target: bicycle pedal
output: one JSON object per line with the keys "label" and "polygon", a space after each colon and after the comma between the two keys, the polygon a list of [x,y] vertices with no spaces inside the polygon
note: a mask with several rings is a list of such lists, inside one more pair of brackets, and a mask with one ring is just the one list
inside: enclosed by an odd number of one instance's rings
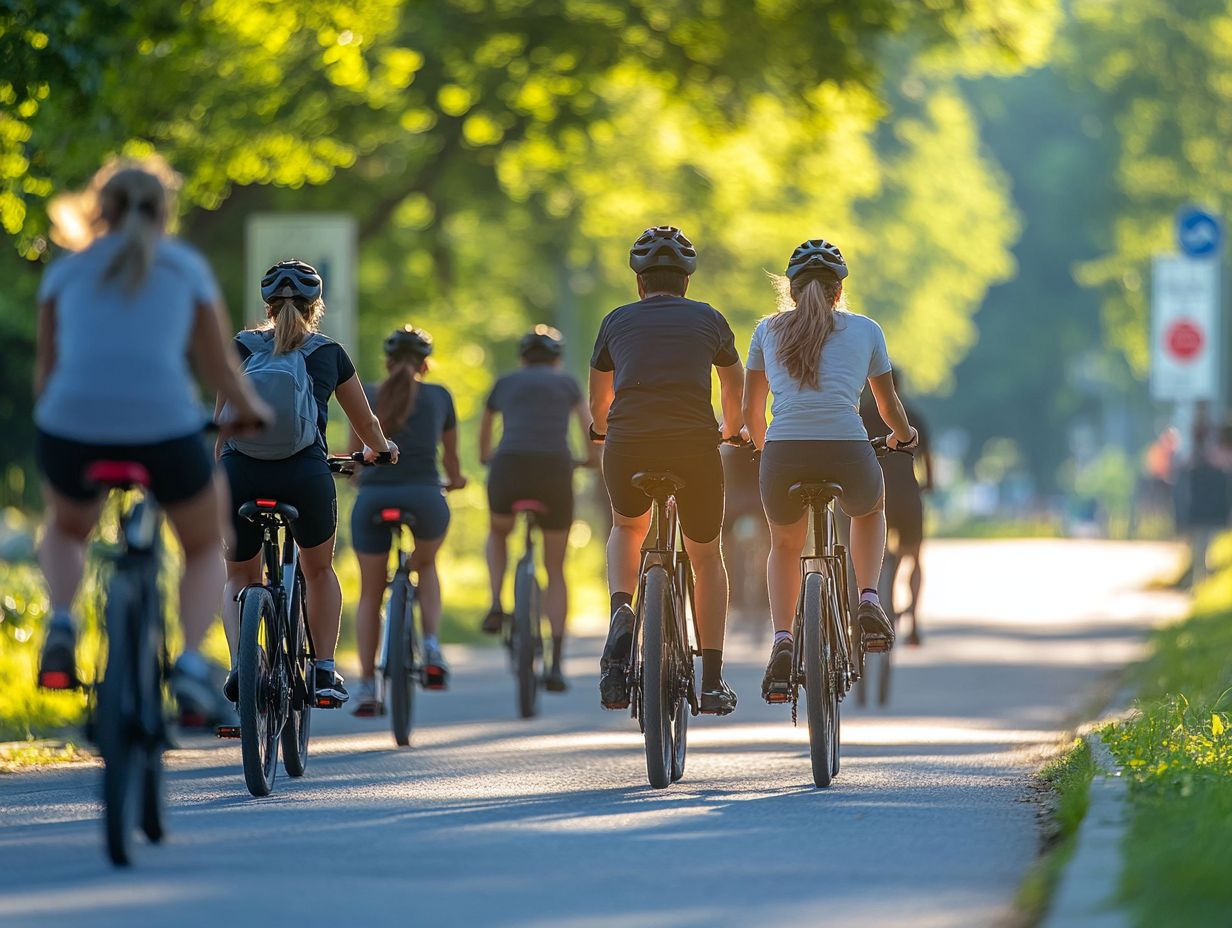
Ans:
{"label": "bicycle pedal", "polygon": [[894,644],[893,639],[877,636],[863,635],[863,641],[864,650],[868,653],[877,654],[889,652]]}
{"label": "bicycle pedal", "polygon": [[343,703],[339,700],[333,697],[325,696],[315,696],[312,703],[313,707],[323,709],[335,709],[340,707]]}
{"label": "bicycle pedal", "polygon": [[369,718],[383,715],[383,707],[379,702],[372,701],[359,704],[354,711],[353,716],[360,718]]}
{"label": "bicycle pedal", "polygon": [[237,739],[241,737],[240,726],[231,726],[221,725],[216,727],[216,734],[219,739]]}
{"label": "bicycle pedal", "polygon": [[785,685],[778,685],[768,689],[764,695],[766,702],[773,704],[783,704],[791,701],[791,694],[790,687]]}
{"label": "bicycle pedal", "polygon": [[434,690],[438,691],[447,689],[447,672],[438,667],[432,667],[431,666],[423,668],[422,685],[427,690]]}

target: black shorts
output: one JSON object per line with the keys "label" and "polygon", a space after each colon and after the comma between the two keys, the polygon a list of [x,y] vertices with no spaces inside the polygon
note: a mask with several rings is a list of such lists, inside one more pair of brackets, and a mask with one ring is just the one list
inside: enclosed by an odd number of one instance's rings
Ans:
{"label": "black shorts", "polygon": [[324,458],[315,448],[284,460],[259,460],[234,451],[222,455],[221,464],[230,484],[235,544],[224,552],[227,560],[235,562],[249,561],[261,551],[262,531],[254,522],[239,517],[236,511],[242,503],[260,498],[272,499],[295,506],[299,517],[291,526],[292,535],[301,548],[312,548],[324,543],[335,534],[337,525],[337,503],[334,479]]}
{"label": "black shorts", "polygon": [[83,443],[46,434],[40,430],[36,437],[36,464],[49,484],[62,496],[81,502],[97,499],[102,490],[85,482],[85,472],[92,463],[105,460],[133,462],[143,465],[150,474],[152,495],[163,507],[181,503],[199,495],[209,484],[213,471],[213,458],[200,432],[154,444],[120,445]]}
{"label": "black shorts", "polygon": [[799,521],[806,512],[803,504],[791,498],[789,492],[792,485],[804,482],[835,482],[845,489],[838,502],[844,512],[853,517],[865,516],[881,507],[884,493],[883,475],[874,450],[868,441],[849,440],[817,441],[790,440],[766,442],[761,458],[760,485],[763,504],[770,522],[788,526]]}
{"label": "black shorts", "polygon": [[924,531],[922,492],[913,472],[900,473],[903,464],[911,466],[912,460],[898,454],[893,457],[903,458],[902,462],[894,462],[895,470],[883,466],[885,477],[885,508],[887,528],[897,534],[899,548],[915,548],[922,543]]}
{"label": "black shorts", "polygon": [[671,472],[683,481],[684,486],[676,495],[680,524],[685,535],[694,542],[706,543],[717,537],[722,524],[724,511],[724,475],[718,448],[710,445],[681,449],[673,449],[607,444],[603,456],[603,476],[614,512],[627,517],[641,516],[650,508],[651,498],[631,484],[633,476],[640,472]]}
{"label": "black shorts", "polygon": [[571,457],[557,454],[545,455],[506,452],[497,454],[490,463],[487,488],[490,511],[498,515],[510,515],[515,502],[523,500],[536,500],[547,508],[539,517],[539,524],[545,531],[567,531],[572,524],[574,512],[573,466]]}
{"label": "black shorts", "polygon": [[443,489],[438,483],[430,484],[370,484],[361,486],[352,509],[351,518],[351,543],[354,550],[361,554],[385,554],[390,550],[392,535],[389,527],[374,520],[382,509],[395,507],[413,515],[412,533],[417,541],[435,541],[444,537],[449,526],[451,514]]}

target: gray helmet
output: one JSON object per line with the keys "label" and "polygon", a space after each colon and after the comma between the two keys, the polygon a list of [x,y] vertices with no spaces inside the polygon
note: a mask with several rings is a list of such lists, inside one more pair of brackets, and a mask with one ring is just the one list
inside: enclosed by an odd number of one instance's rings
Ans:
{"label": "gray helmet", "polygon": [[297,259],[287,259],[279,262],[268,270],[261,280],[261,292],[263,300],[267,303],[271,303],[276,299],[292,299],[310,302],[322,297],[322,279],[319,273],[312,265]]}
{"label": "gray helmet", "polygon": [[521,357],[533,362],[542,361],[552,361],[562,356],[564,345],[564,340],[558,329],[542,324],[537,324],[532,331],[523,336],[519,344],[519,352]]}
{"label": "gray helmet", "polygon": [[433,340],[431,335],[425,331],[408,324],[392,332],[384,342],[384,351],[387,358],[396,359],[411,359],[422,360],[428,357],[433,352]]}
{"label": "gray helmet", "polygon": [[689,276],[695,272],[697,261],[697,252],[693,245],[680,229],[673,226],[665,225],[647,229],[635,242],[630,252],[629,266],[638,274],[656,268],[672,269]]}
{"label": "gray helmet", "polygon": [[840,281],[848,276],[848,268],[846,262],[837,246],[823,239],[805,241],[795,249],[790,258],[785,272],[788,279],[793,280],[803,272],[824,269],[835,274]]}

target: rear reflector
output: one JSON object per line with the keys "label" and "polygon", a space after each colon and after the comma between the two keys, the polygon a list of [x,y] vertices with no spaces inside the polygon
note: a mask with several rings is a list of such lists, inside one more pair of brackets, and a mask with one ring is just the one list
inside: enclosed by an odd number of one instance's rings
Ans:
{"label": "rear reflector", "polygon": [[49,689],[69,689],[71,684],[69,673],[60,671],[62,672],[47,672],[43,674],[40,681],[42,686]]}
{"label": "rear reflector", "polygon": [[391,522],[396,522],[401,520],[401,510],[396,508],[387,508],[381,510],[381,518],[386,521]]}
{"label": "rear reflector", "polygon": [[256,503],[259,508],[268,509],[273,509],[277,507],[277,501],[272,499],[257,499]]}

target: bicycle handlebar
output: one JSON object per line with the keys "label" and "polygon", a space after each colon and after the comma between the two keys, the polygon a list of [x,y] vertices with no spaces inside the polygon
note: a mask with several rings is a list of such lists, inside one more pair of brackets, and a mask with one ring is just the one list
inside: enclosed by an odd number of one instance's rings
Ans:
{"label": "bicycle handlebar", "polygon": [[353,474],[355,465],[367,467],[392,464],[392,452],[378,452],[376,460],[371,462],[365,459],[364,455],[362,451],[343,456],[337,455],[327,455],[327,463],[332,473],[349,476]]}
{"label": "bicycle handlebar", "polygon": [[883,458],[892,453],[901,453],[913,457],[916,444],[909,447],[890,447],[888,444],[888,436],[881,436],[869,440],[878,458]]}

